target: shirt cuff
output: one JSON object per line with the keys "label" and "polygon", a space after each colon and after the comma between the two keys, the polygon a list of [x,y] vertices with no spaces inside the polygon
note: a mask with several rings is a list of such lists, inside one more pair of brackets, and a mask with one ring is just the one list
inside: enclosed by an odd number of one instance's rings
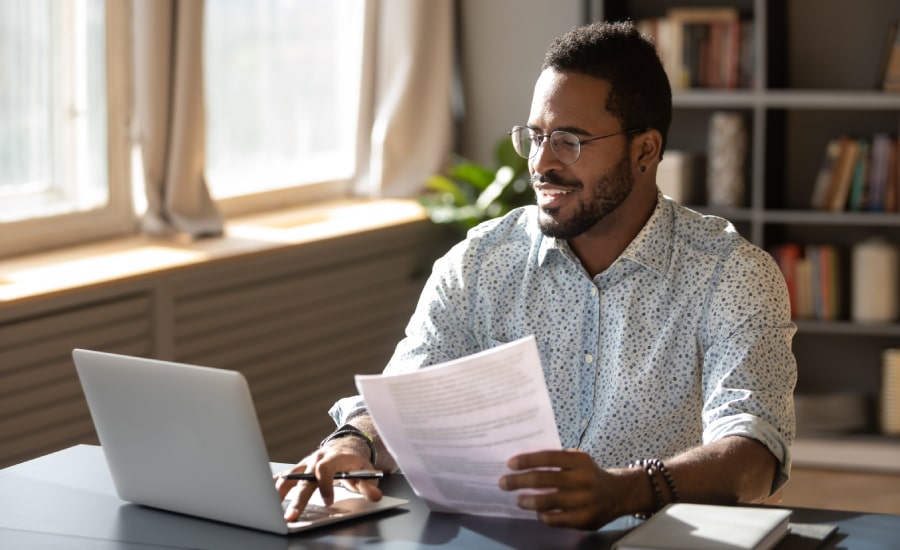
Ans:
{"label": "shirt cuff", "polygon": [[347,423],[352,418],[358,415],[367,413],[367,409],[364,401],[360,395],[343,398],[334,403],[330,409],[329,414],[337,426],[341,426]]}
{"label": "shirt cuff", "polygon": [[792,459],[790,449],[790,442],[773,426],[759,417],[747,414],[729,416],[718,419],[707,426],[703,433],[704,445],[727,437],[736,435],[751,438],[765,445],[779,462],[779,468],[775,476],[771,490],[770,495],[778,491],[789,479]]}

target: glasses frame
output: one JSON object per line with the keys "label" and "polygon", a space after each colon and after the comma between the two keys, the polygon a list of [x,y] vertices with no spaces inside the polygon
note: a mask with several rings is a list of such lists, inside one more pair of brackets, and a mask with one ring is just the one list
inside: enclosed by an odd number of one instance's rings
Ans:
{"label": "glasses frame", "polygon": [[[525,126],[514,126],[508,133],[513,143],[514,149],[519,156],[528,160],[534,158],[539,150],[545,142],[549,142],[551,150],[556,158],[565,165],[572,165],[580,159],[581,149],[582,144],[620,135],[639,133],[645,130],[639,128],[635,128],[600,136],[584,139],[579,138],[576,134],[565,130],[555,130],[548,134],[540,134],[532,128]],[[577,141],[578,147],[577,153],[574,160],[570,162],[565,162],[559,155],[554,145],[553,135],[564,134],[571,136]],[[534,133],[534,139],[536,146],[532,148],[532,152],[530,156],[526,156],[519,152],[516,146],[516,140],[512,135],[521,130],[526,130]]]}

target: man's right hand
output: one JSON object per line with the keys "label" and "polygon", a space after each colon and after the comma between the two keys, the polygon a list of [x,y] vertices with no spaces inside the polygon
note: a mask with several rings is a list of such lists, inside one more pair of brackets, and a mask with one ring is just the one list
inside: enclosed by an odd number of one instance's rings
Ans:
{"label": "man's right hand", "polygon": [[[285,498],[289,491],[299,482],[286,479],[282,476],[292,473],[313,473],[318,481],[300,481],[300,487],[292,503],[285,510],[285,521],[296,521],[299,517],[317,488],[326,506],[333,504],[334,495],[333,486],[335,473],[360,470],[372,470],[376,468],[368,459],[360,454],[358,445],[354,444],[353,438],[334,439],[326,445],[307,456],[291,469],[275,475],[275,486],[281,499]],[[379,501],[383,494],[377,485],[377,480],[340,480],[341,484],[371,501]]]}

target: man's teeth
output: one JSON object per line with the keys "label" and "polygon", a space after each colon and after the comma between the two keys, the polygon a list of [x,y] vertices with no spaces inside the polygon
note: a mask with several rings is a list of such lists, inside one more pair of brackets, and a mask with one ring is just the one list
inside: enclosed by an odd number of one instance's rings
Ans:
{"label": "man's teeth", "polygon": [[571,193],[571,190],[549,189],[547,189],[542,191],[544,194],[548,195],[553,196]]}

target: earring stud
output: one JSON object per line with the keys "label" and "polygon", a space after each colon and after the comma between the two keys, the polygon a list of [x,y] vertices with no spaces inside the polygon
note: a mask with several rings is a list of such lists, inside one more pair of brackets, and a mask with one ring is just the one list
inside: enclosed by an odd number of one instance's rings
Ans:
{"label": "earring stud", "polygon": [[643,173],[644,172],[646,172],[647,167],[644,165],[640,165],[639,167],[639,171]]}

